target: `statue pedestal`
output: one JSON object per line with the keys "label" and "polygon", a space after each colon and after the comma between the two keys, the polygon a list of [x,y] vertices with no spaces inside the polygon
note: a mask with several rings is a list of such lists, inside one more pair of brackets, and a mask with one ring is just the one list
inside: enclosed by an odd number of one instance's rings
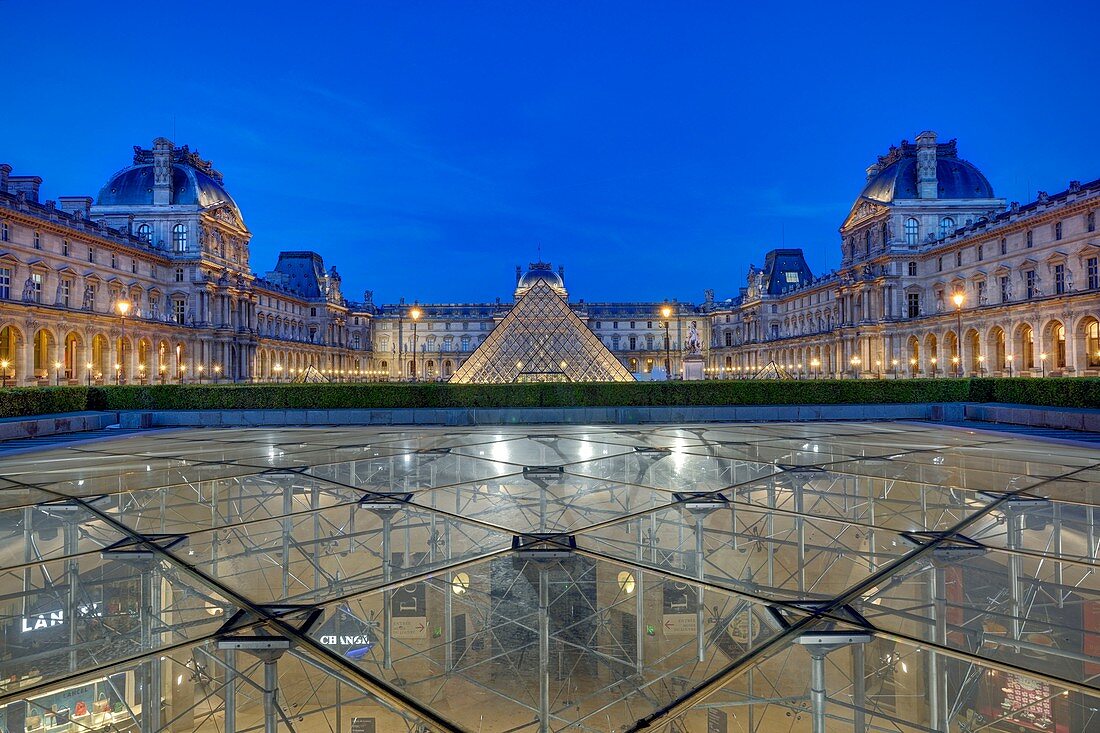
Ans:
{"label": "statue pedestal", "polygon": [[700,355],[689,355],[684,357],[683,362],[683,366],[684,370],[683,375],[683,380],[702,380],[705,378],[704,373],[704,358]]}

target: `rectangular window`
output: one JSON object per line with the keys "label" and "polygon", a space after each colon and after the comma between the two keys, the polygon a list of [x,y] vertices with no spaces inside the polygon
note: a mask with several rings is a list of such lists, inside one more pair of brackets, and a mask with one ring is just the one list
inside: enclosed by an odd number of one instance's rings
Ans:
{"label": "rectangular window", "polygon": [[131,261],[131,272],[135,274],[138,272],[138,264],[136,258],[132,258]]}
{"label": "rectangular window", "polygon": [[88,262],[94,263],[95,257],[95,252],[93,247],[88,247]]}
{"label": "rectangular window", "polygon": [[1087,275],[1088,289],[1093,290],[1100,289],[1100,261],[1097,257],[1087,258],[1086,264],[1087,268]]}
{"label": "rectangular window", "polygon": [[943,269],[943,260],[942,256],[937,258],[937,271],[942,273]]}
{"label": "rectangular window", "polygon": [[630,336],[629,339],[629,349],[632,350],[636,350],[636,337],[634,336]]}
{"label": "rectangular window", "polygon": [[1000,243],[1000,254],[1004,256],[1007,252],[1007,238],[1001,238]]}
{"label": "rectangular window", "polygon": [[977,287],[977,294],[978,304],[982,305],[986,304],[986,281],[980,280],[976,283]]}
{"label": "rectangular window", "polygon": [[1066,278],[1065,275],[1065,264],[1059,264],[1055,266],[1054,272],[1055,282],[1055,292],[1060,295],[1065,293]]}
{"label": "rectangular window", "polygon": [[796,271],[786,271],[785,274],[785,279],[788,284],[797,284],[799,281],[799,273]]}
{"label": "rectangular window", "polygon": [[956,267],[962,267],[962,251],[960,250],[955,252],[955,263]]}
{"label": "rectangular window", "polygon": [[63,279],[61,283],[62,306],[69,307],[72,306],[70,302],[72,281],[68,279]]}
{"label": "rectangular window", "polygon": [[613,329],[618,329],[619,325],[620,324],[616,321],[614,322],[613,323]]}
{"label": "rectangular window", "polygon": [[908,264],[908,276],[917,276],[917,261],[910,261]]}
{"label": "rectangular window", "polygon": [[0,225],[0,241],[7,242],[10,238],[10,228],[8,222],[2,222]]}
{"label": "rectangular window", "polygon": [[595,330],[596,329],[600,329],[602,326],[600,321],[596,321],[594,325]]}
{"label": "rectangular window", "polygon": [[907,296],[907,314],[909,318],[916,318],[920,316],[920,297],[919,293],[909,293]]}
{"label": "rectangular window", "polygon": [[9,299],[11,296],[11,289],[12,269],[8,267],[0,267],[0,299]]}
{"label": "rectangular window", "polygon": [[981,244],[977,244],[977,261],[984,261],[984,246]]}
{"label": "rectangular window", "polygon": [[636,323],[635,321],[631,321],[630,324],[630,328],[632,329],[636,328]]}
{"label": "rectangular window", "polygon": [[176,267],[174,275],[175,282],[184,282],[184,271],[182,267]]}
{"label": "rectangular window", "polygon": [[1000,294],[1000,299],[1002,303],[1008,302],[1010,298],[1010,280],[1009,276],[1002,276],[999,278]]}
{"label": "rectangular window", "polygon": [[118,258],[116,253],[112,252],[111,255],[111,269],[118,269]]}
{"label": "rectangular window", "polygon": [[1086,226],[1087,232],[1091,233],[1096,231],[1096,214],[1093,210],[1093,212],[1089,212],[1086,216]]}
{"label": "rectangular window", "polygon": [[67,239],[62,241],[62,255],[67,257],[69,254],[69,242]]}
{"label": "rectangular window", "polygon": [[1029,270],[1025,272],[1026,294],[1026,298],[1030,299],[1034,298],[1036,290],[1036,274],[1034,270]]}
{"label": "rectangular window", "polygon": [[33,302],[38,303],[42,303],[42,294],[43,274],[35,272],[31,274],[31,281],[33,293]]}
{"label": "rectangular window", "polygon": [[1026,233],[1026,248],[1033,248],[1033,233],[1030,229]]}
{"label": "rectangular window", "polygon": [[185,323],[186,311],[186,301],[182,299],[173,300],[173,312],[172,316],[174,322],[181,325]]}
{"label": "rectangular window", "polygon": [[1055,223],[1054,228],[1054,237],[1056,241],[1062,240],[1063,236],[1063,223],[1059,221]]}
{"label": "rectangular window", "polygon": [[725,334],[725,346],[729,347],[733,345],[732,341],[733,333],[728,331]]}
{"label": "rectangular window", "polygon": [[151,277],[155,279],[156,278],[158,277],[158,270],[157,266],[154,262],[151,266]]}
{"label": "rectangular window", "polygon": [[41,236],[39,231],[35,231],[33,235],[33,248],[37,250],[41,250]]}

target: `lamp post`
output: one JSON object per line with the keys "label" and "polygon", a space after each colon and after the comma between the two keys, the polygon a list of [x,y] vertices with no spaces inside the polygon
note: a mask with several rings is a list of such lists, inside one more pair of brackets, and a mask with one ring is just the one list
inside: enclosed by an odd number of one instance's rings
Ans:
{"label": "lamp post", "polygon": [[2,374],[0,376],[2,379],[5,386],[7,385],[8,377],[7,371],[10,363],[7,359],[2,359],[4,360],[0,360],[0,370],[2,370]]}
{"label": "lamp post", "polygon": [[912,378],[916,376],[916,373],[918,362],[917,358],[910,358],[909,362],[910,366],[910,377]]}
{"label": "lamp post", "polygon": [[204,371],[204,364],[200,363],[196,366],[197,380],[201,385]]}
{"label": "lamp post", "polygon": [[898,370],[899,360],[895,358],[896,359],[892,359],[891,363],[893,371],[893,374],[895,381],[898,377]]}
{"label": "lamp post", "polygon": [[[161,385],[166,383],[166,378],[167,366],[161,362],[158,366],[158,372]],[[161,354],[157,359],[163,358],[163,354]]]}
{"label": "lamp post", "polygon": [[859,368],[862,362],[861,357],[857,355],[853,355],[850,360],[850,363],[853,369],[853,378],[859,378]]}
{"label": "lamp post", "polygon": [[1048,355],[1044,352],[1040,353],[1041,371],[1042,369],[1041,376],[1045,377],[1045,363]]}
{"label": "lamp post", "polygon": [[214,375],[214,380],[215,384],[218,383],[221,371],[221,365],[216,363],[213,367]]}
{"label": "lamp post", "polygon": [[412,381],[417,382],[417,325],[422,313],[418,307],[415,306],[409,310],[409,315],[413,321],[412,364]]}
{"label": "lamp post", "polygon": [[273,371],[275,372],[276,382],[281,382],[281,373],[283,368],[281,364],[277,363],[273,367]]}
{"label": "lamp post", "polygon": [[813,372],[814,378],[817,381],[819,374],[820,361],[816,357],[810,360],[810,365]]}
{"label": "lamp post", "polygon": [[1014,356],[1011,354],[1007,354],[1005,358],[1009,377],[1012,377]]}
{"label": "lamp post", "polygon": [[932,378],[936,378],[937,360],[936,356],[930,359],[930,363],[932,370]]}
{"label": "lamp post", "polygon": [[115,362],[114,366],[116,374],[116,385],[121,385],[121,374],[122,366],[120,362]]}
{"label": "lamp post", "polygon": [[984,355],[979,355],[977,359],[979,363],[979,370],[980,376],[984,377],[984,365],[985,359]]}
{"label": "lamp post", "polygon": [[92,383],[92,376],[93,362],[86,362],[86,370],[87,384],[90,386]]}
{"label": "lamp post", "polygon": [[670,341],[669,328],[670,324],[669,321],[672,311],[671,306],[665,305],[661,307],[661,313],[664,323],[665,336],[664,341],[666,356],[665,360],[666,376],[666,381],[671,379]]}
{"label": "lamp post", "polygon": [[876,359],[875,364],[876,378],[881,380],[882,376],[882,368],[881,370],[882,365],[881,360]]}
{"label": "lamp post", "polygon": [[[961,377],[960,357],[957,355],[951,357],[951,359],[955,374],[956,378]],[[961,347],[961,343],[959,346]]]}
{"label": "lamp post", "polygon": [[55,386],[59,386],[60,380],[60,371],[62,365],[60,361],[54,361],[55,377]]}
{"label": "lamp post", "polygon": [[[120,365],[125,365],[125,350],[126,342],[125,319],[131,307],[131,302],[124,297],[116,303],[116,308],[120,316],[121,326],[121,336],[119,361]],[[121,384],[122,371],[121,366],[117,370],[116,381]]]}
{"label": "lamp post", "polygon": [[956,377],[961,376],[962,335],[961,328],[961,322],[962,308],[965,298],[963,291],[957,291],[952,295],[952,300],[956,307],[957,317],[957,329],[956,334],[957,356],[955,361],[956,365]]}

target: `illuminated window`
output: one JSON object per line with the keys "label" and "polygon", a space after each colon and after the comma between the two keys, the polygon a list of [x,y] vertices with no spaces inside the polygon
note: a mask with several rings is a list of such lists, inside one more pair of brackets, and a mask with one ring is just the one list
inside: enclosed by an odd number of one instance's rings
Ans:
{"label": "illuminated window", "polygon": [[173,226],[172,232],[173,250],[176,252],[187,252],[187,247],[188,233],[186,225],[181,223]]}
{"label": "illuminated window", "polygon": [[151,243],[151,228],[149,224],[143,223],[138,226],[137,233],[138,237],[148,243]]}

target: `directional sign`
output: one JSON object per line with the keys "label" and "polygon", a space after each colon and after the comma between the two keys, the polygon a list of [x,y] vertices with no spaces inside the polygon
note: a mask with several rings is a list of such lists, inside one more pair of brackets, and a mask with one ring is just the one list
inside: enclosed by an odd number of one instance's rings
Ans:
{"label": "directional sign", "polygon": [[693,635],[697,633],[698,627],[696,614],[667,614],[663,616],[662,629],[665,635]]}
{"label": "directional sign", "polygon": [[421,639],[427,636],[427,624],[425,600],[425,587],[423,583],[415,583],[410,585],[403,586],[393,590],[390,598],[391,618],[391,632],[393,638],[402,639]]}

